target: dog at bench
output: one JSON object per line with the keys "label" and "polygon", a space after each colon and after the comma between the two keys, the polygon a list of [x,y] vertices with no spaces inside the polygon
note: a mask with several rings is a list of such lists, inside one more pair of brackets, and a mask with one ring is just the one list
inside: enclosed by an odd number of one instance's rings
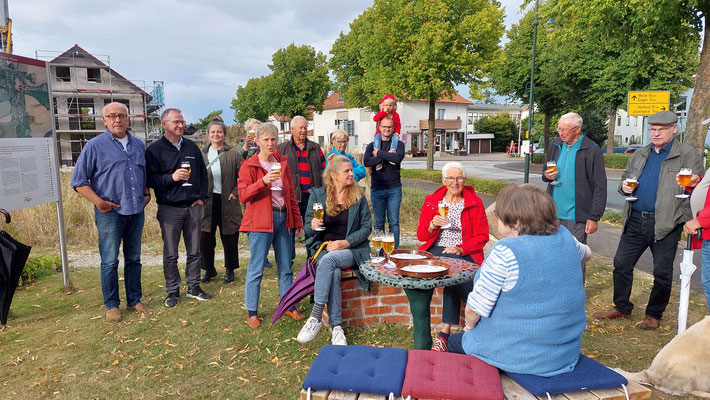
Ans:
{"label": "dog at bench", "polygon": [[710,315],[705,318],[671,340],[656,356],[648,369],[637,373],[632,373],[616,370],[628,379],[633,379],[640,383],[649,384],[662,391],[674,395],[686,395],[691,394],[696,396],[710,398]]}

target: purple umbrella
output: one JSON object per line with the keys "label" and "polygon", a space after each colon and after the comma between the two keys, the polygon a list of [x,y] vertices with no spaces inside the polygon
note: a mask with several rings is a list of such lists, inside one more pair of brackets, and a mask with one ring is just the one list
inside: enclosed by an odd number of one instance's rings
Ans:
{"label": "purple umbrella", "polygon": [[286,313],[286,311],[293,307],[304,298],[313,292],[315,279],[318,255],[329,242],[325,241],[320,247],[313,257],[309,258],[306,263],[281,299],[270,324],[268,329]]}

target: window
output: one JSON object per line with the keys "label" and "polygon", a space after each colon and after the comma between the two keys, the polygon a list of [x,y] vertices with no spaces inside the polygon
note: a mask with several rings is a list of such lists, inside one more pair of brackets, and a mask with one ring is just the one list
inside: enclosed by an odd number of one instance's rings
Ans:
{"label": "window", "polygon": [[348,118],[348,111],[339,111],[337,112],[336,113],[336,119],[343,120],[347,120]]}
{"label": "window", "polygon": [[638,124],[638,116],[635,116],[634,119],[634,126],[637,126]]}
{"label": "window", "polygon": [[360,122],[365,122],[372,121],[372,113],[370,112],[366,109],[360,109]]}
{"label": "window", "polygon": [[54,115],[55,129],[58,130],[59,130],[59,120],[57,116],[58,112],[57,98],[53,98],[53,109]]}
{"label": "window", "polygon": [[100,83],[101,81],[101,73],[100,69],[96,68],[87,68],[87,78],[88,82]]}
{"label": "window", "polygon": [[618,116],[617,119],[617,126],[621,126],[621,116]]}
{"label": "window", "polygon": [[626,119],[626,126],[629,126],[630,120],[630,118],[627,114]]}
{"label": "window", "polygon": [[107,98],[105,99],[104,100],[104,106],[107,105],[112,102],[120,103],[125,105],[129,110],[130,113],[130,101],[127,99],[113,99]]}
{"label": "window", "polygon": [[94,100],[90,98],[79,98],[78,101],[78,106],[81,116],[80,130],[95,130],[96,128],[95,111]]}
{"label": "window", "polygon": [[445,109],[438,109],[437,112],[437,119],[445,119]]}
{"label": "window", "polygon": [[469,112],[468,114],[467,123],[468,125],[472,125],[473,123],[473,113]]}
{"label": "window", "polygon": [[64,82],[71,82],[71,72],[69,67],[57,66],[55,68],[55,72],[57,81]]}

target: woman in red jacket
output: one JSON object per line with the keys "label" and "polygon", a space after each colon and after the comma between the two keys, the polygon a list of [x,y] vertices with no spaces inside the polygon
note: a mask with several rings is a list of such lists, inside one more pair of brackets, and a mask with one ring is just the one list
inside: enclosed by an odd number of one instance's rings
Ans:
{"label": "woman in red jacket", "polygon": [[[245,285],[245,302],[248,312],[247,325],[254,330],[259,327],[260,323],[257,312],[265,257],[273,244],[276,262],[280,297],[282,297],[293,281],[293,275],[291,269],[291,247],[290,230],[295,228],[297,237],[302,234],[303,228],[290,171],[285,157],[276,157],[277,137],[278,130],[274,124],[264,122],[257,130],[257,142],[261,151],[245,161],[239,171],[238,188],[239,199],[247,206],[239,231],[248,233],[249,246],[251,255],[247,271]],[[285,313],[294,319],[301,320],[306,318],[294,308]]]}
{"label": "woman in red jacket", "polygon": [[[418,249],[428,251],[436,256],[464,259],[480,265],[484,260],[483,249],[489,238],[489,228],[484,206],[481,199],[477,196],[472,186],[465,186],[466,177],[463,166],[456,162],[449,162],[442,168],[442,183],[445,185],[426,197],[421,211],[417,233],[418,240],[426,242]],[[431,350],[446,352],[448,345],[448,338],[452,325],[459,325],[460,318],[461,300],[465,301],[473,286],[473,281],[444,288],[443,297],[442,328]],[[448,207],[448,214],[445,218],[439,214],[439,202]]]}

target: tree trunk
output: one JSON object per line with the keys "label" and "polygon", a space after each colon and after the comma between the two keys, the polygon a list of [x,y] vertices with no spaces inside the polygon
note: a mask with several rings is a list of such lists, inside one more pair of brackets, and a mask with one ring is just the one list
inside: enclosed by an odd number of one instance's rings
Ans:
{"label": "tree trunk", "polygon": [[550,130],[551,120],[550,114],[551,113],[547,112],[544,115],[544,150],[546,153],[550,139],[551,134]]}
{"label": "tree trunk", "polygon": [[427,154],[427,170],[433,170],[434,154],[434,149],[435,117],[435,111],[437,96],[436,94],[430,94],[429,103],[428,130],[427,137],[428,135]]}
{"label": "tree trunk", "polygon": [[707,132],[707,126],[702,124],[702,121],[710,117],[710,51],[708,51],[708,39],[710,39],[708,21],[706,13],[705,21],[703,45],[700,58],[700,61],[695,81],[695,86],[687,118],[686,128],[685,143],[689,144],[702,153],[704,149],[704,144]]}
{"label": "tree trunk", "polygon": [[617,108],[613,107],[612,108],[609,113],[609,119],[607,139],[607,154],[613,154],[614,142],[614,132],[616,124],[616,120]]}

